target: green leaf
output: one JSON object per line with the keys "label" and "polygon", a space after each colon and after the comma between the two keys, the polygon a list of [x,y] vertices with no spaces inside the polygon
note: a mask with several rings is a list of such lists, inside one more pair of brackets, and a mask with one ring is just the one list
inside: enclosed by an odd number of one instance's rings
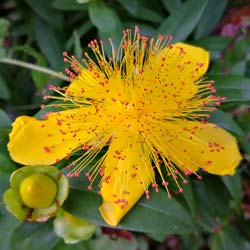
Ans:
{"label": "green leaf", "polygon": [[196,181],[195,184],[196,197],[197,211],[196,222],[204,229],[209,232],[213,232],[218,222],[218,218],[222,219],[227,217],[229,213],[229,194],[226,188],[220,178],[216,176],[210,175],[205,175],[202,181]]}
{"label": "green leaf", "polygon": [[217,125],[231,132],[232,133],[241,137],[244,137],[244,133],[240,127],[239,127],[237,123],[235,123],[231,116],[228,114],[218,109],[215,110],[215,111],[211,113],[211,117],[208,120],[208,121]]}
{"label": "green leaf", "polygon": [[11,125],[11,121],[9,117],[6,113],[6,112],[1,109],[0,110],[0,128],[4,128],[12,126]]}
{"label": "green leaf", "polygon": [[190,42],[194,45],[199,46],[209,51],[212,60],[218,60],[218,59],[224,51],[229,45],[232,40],[232,38],[227,37],[213,36],[209,36],[211,37],[204,38]]}
{"label": "green leaf", "polygon": [[216,95],[224,96],[227,98],[224,102],[224,103],[231,102],[236,102],[241,103],[250,102],[250,94],[249,96],[250,90],[250,78],[234,75],[209,75],[209,78],[215,80],[215,85],[216,91],[217,89]]}
{"label": "green leaf", "polygon": [[53,231],[52,221],[51,220],[45,223],[34,223],[36,222],[30,223],[28,222],[24,223],[15,230],[13,235],[11,239],[11,250],[29,250],[33,249],[38,250],[49,250],[59,242],[60,240],[55,234]]}
{"label": "green leaf", "polygon": [[1,152],[0,153],[0,173],[11,173],[11,172],[16,170],[16,165],[14,163],[10,158],[10,157]]}
{"label": "green leaf", "polygon": [[[0,234],[1,250],[10,250],[10,238],[12,237],[13,231],[13,230],[21,224],[22,223],[13,216],[13,215],[8,212],[1,202],[0,207]],[[1,183],[0,185],[2,186],[3,179],[1,175],[0,179]],[[8,184],[8,178],[6,178],[6,184]]]}
{"label": "green leaf", "polygon": [[233,199],[239,204],[241,203],[242,196],[242,192],[241,177],[238,171],[232,176],[223,176],[221,177],[223,182],[227,188]]}
{"label": "green leaf", "polygon": [[58,36],[59,32],[54,30],[45,22],[42,19],[38,18],[36,19],[35,32],[35,37],[39,47],[46,57],[49,62],[53,68],[58,70],[63,63],[62,56],[62,51],[63,53],[62,46],[62,42],[63,41],[59,42],[59,38]]}
{"label": "green leaf", "polygon": [[52,6],[57,9],[62,10],[79,11],[83,10],[87,10],[87,6],[82,4],[77,3],[76,0],[55,0],[52,2]]}
{"label": "green leaf", "polygon": [[[144,198],[142,198],[138,204],[126,215],[118,226],[118,228],[126,229],[136,231],[151,233],[169,234],[178,233],[178,234],[189,233],[196,231],[196,228],[189,214],[184,207],[183,207],[174,199],[168,199],[164,190],[159,193],[155,193],[153,190],[149,201]],[[65,210],[79,217],[90,221],[94,223],[107,226],[101,217],[98,208],[101,204],[101,197],[94,192],[79,190],[71,188],[70,194],[64,206]]]}
{"label": "green leaf", "polygon": [[118,0],[118,1],[129,13],[133,15],[137,13],[139,9],[139,5],[137,0],[125,0],[127,1],[122,0]]}
{"label": "green leaf", "polygon": [[161,23],[164,19],[163,18],[158,12],[147,7],[141,6],[138,10],[138,12],[133,16],[136,17],[138,19],[144,20],[157,23]]}
{"label": "green leaf", "polygon": [[180,8],[171,14],[170,15],[161,25],[158,30],[158,34],[163,34],[172,35],[174,40],[174,41],[178,41],[185,40],[191,33],[199,21],[202,14],[207,4],[208,0],[189,0],[184,3]]}
{"label": "green leaf", "polygon": [[62,13],[52,8],[50,0],[36,1],[38,0],[25,0],[26,3],[41,17],[45,20],[51,25],[56,28],[62,29],[63,19]]}
{"label": "green leaf", "polygon": [[111,33],[120,26],[120,21],[115,11],[107,6],[102,0],[97,0],[93,1],[88,2],[88,9],[91,22],[98,28],[98,30],[104,33]]}
{"label": "green leaf", "polygon": [[77,59],[81,60],[82,52],[81,42],[80,41],[80,37],[77,31],[75,29],[73,33],[74,43],[74,55],[75,55]]}
{"label": "green leaf", "polygon": [[74,35],[73,35],[75,31],[78,33],[79,37],[82,37],[83,36],[93,28],[93,26],[91,22],[90,21],[86,21],[86,22],[82,24],[79,28],[73,31],[73,33],[68,40],[65,47],[67,52],[68,51],[69,51],[74,44]]}
{"label": "green leaf", "polygon": [[195,37],[196,39],[209,34],[216,26],[216,25],[220,19],[227,5],[228,0],[219,0],[221,1],[215,0],[209,0],[201,18],[196,27],[195,33]]}
{"label": "green leaf", "polygon": [[[6,19],[1,18],[0,21],[0,58],[6,57],[5,56],[5,50],[3,46],[4,39],[7,37],[9,28],[10,26],[10,22]],[[1,94],[1,90],[0,92]]]}
{"label": "green leaf", "polygon": [[161,1],[166,9],[171,13],[175,12],[177,10],[181,7],[182,3],[182,1],[180,0],[161,0]]}
{"label": "green leaf", "polygon": [[0,75],[0,99],[7,100],[10,98],[10,92],[9,90],[6,82],[2,75]]}
{"label": "green leaf", "polygon": [[[43,55],[31,47],[25,46],[19,46],[13,48],[13,51],[20,51],[32,57],[36,60],[36,64],[40,66],[46,67],[47,65],[47,63]],[[49,78],[49,77],[47,74],[33,70],[31,70],[31,75],[34,82],[37,90],[41,90],[47,82]]]}
{"label": "green leaf", "polygon": [[229,226],[223,228],[217,233],[212,236],[211,241],[211,250],[234,250],[239,249],[244,250],[244,240],[241,235],[240,235],[238,230],[229,225]]}

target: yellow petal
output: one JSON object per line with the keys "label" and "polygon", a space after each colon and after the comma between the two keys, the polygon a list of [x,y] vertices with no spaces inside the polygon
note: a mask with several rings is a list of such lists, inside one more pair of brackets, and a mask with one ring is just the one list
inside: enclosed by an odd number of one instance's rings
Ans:
{"label": "yellow petal", "polygon": [[[93,110],[85,108],[79,108],[50,114],[46,120],[36,120],[35,118],[24,116],[18,117],[13,124],[13,128],[10,136],[10,140],[8,144],[8,149],[13,160],[25,165],[45,165],[52,164],[67,156],[76,148],[97,135],[93,132],[98,132],[104,128],[100,128],[102,125],[98,119],[90,119]],[[91,125],[92,127],[97,126],[95,131],[91,131]],[[87,116],[90,122],[83,122]]]}
{"label": "yellow petal", "polygon": [[239,151],[236,140],[230,133],[215,125],[210,123],[202,124],[200,122],[184,121],[179,122],[168,124],[169,131],[167,132],[172,134],[172,136],[168,141],[166,147],[167,152],[171,156],[170,160],[183,170],[194,172],[201,168],[210,173],[220,175],[227,175],[225,174],[233,175],[237,166],[242,158]]}
{"label": "yellow petal", "polygon": [[104,163],[105,167],[105,174],[103,177],[101,189],[101,193],[103,200],[103,204],[99,209],[105,221],[110,225],[114,226],[118,224],[121,219],[134,205],[140,198],[147,189],[150,183],[154,181],[154,172],[150,162],[149,155],[143,145],[139,141],[139,137],[136,138],[133,136],[128,137],[128,135],[124,133],[119,133],[111,143]]}
{"label": "yellow petal", "polygon": [[199,80],[207,70],[209,62],[209,53],[201,48],[181,43],[177,43],[170,47],[165,48],[156,54],[149,55],[149,58],[145,64],[143,71],[144,72],[134,77],[135,78],[134,82],[137,83],[136,87],[138,103],[144,103],[152,106],[156,106],[160,109],[168,108],[168,112],[179,112],[179,105],[185,106],[185,103],[196,96],[199,92]]}

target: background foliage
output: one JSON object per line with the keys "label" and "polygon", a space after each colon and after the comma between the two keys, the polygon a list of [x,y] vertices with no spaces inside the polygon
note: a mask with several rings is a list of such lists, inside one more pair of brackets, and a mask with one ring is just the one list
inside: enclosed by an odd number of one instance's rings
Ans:
{"label": "background foliage", "polygon": [[[250,2],[246,0],[120,0],[5,0],[0,3],[1,18],[0,23],[0,175],[0,195],[9,187],[9,176],[19,166],[11,161],[6,149],[11,123],[18,115],[33,115],[37,113],[50,84],[60,85],[65,84],[60,78],[34,70],[25,67],[42,66],[57,72],[63,72],[65,66],[62,59],[63,50],[74,54],[80,59],[83,51],[88,51],[87,43],[96,37],[107,41],[108,37],[112,37],[115,44],[119,44],[122,29],[139,25],[142,33],[151,37],[160,34],[172,34],[175,41],[184,41],[201,46],[210,51],[212,61],[208,74],[209,79],[215,79],[218,94],[228,98],[212,116],[211,121],[227,129],[237,137],[244,159],[235,176],[219,177],[205,174],[202,181],[191,178],[182,195],[177,195],[169,201],[163,192],[151,196],[151,201],[146,201],[143,197],[139,203],[122,222],[118,229],[108,229],[97,211],[101,198],[94,192],[89,192],[83,178],[71,179],[71,192],[64,208],[71,213],[100,225],[94,237],[90,240],[80,242],[73,246],[75,250],[82,249],[117,249],[142,250],[146,249],[193,250],[250,250],[250,172],[249,168],[250,154]],[[51,219],[45,223],[21,223],[8,213],[1,201],[0,208],[0,241],[2,250],[36,249],[59,250],[73,249],[54,234]],[[106,45],[107,53],[110,54],[110,48]],[[24,67],[16,66],[11,64],[20,64]]]}

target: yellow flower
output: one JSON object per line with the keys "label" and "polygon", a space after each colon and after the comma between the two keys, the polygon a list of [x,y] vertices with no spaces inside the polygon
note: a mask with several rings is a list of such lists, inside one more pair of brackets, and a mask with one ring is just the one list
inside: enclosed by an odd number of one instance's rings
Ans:
{"label": "yellow flower", "polygon": [[[44,120],[39,120],[25,116],[18,117],[13,125],[8,148],[13,159],[18,162],[31,165],[40,164],[52,164],[81,150],[83,154],[70,165],[72,169],[69,175],[77,176],[82,170],[91,165],[91,169],[86,174],[90,181],[89,189],[98,175],[102,176],[100,190],[103,200],[100,211],[105,221],[111,225],[117,225],[121,219],[133,206],[144,193],[150,198],[149,189],[150,184],[159,192],[155,177],[155,171],[160,176],[162,186],[171,197],[168,187],[168,178],[173,178],[179,191],[182,192],[181,182],[186,183],[185,176],[193,173],[200,177],[196,172],[200,168],[210,173],[220,175],[233,174],[241,158],[235,138],[224,130],[213,124],[207,123],[205,120],[223,98],[214,95],[215,90],[212,81],[206,81],[201,78],[208,68],[209,60],[209,53],[203,49],[182,43],[170,45],[171,37],[159,36],[156,41],[141,35],[136,27],[134,37],[129,29],[125,31],[120,47],[116,51],[110,38],[112,56],[108,59],[104,53],[103,42],[92,41],[89,45],[95,55],[93,59],[86,53],[81,65],[74,57],[65,56],[65,61],[70,61],[71,67],[66,70],[72,81],[68,88],[51,87],[59,96],[45,96],[63,101],[57,105],[64,110],[47,114]],[[99,157],[99,153],[105,146],[106,152]],[[163,167],[167,175],[163,175]]]}

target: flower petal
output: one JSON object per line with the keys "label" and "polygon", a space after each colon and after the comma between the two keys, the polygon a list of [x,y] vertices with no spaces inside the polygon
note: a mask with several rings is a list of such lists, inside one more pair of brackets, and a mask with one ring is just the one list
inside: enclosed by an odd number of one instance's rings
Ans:
{"label": "flower petal", "polygon": [[[91,118],[94,113],[91,107],[87,108],[74,109],[50,114],[45,120],[36,120],[35,118],[24,116],[18,117],[13,124],[13,129],[10,135],[10,139],[8,147],[12,159],[22,164],[29,165],[48,165],[56,162],[69,155],[72,151],[92,138],[96,137],[96,134],[103,129],[102,123],[96,119]],[[89,122],[83,122],[87,117]],[[95,127],[95,131],[90,129]]]}
{"label": "flower petal", "polygon": [[109,224],[113,226],[117,225],[121,219],[134,205],[140,198],[147,189],[150,183],[154,181],[154,173],[145,145],[139,140],[139,136],[132,135],[129,138],[127,134],[121,132],[115,137],[111,143],[104,164],[105,165],[104,174],[101,187],[101,194],[103,198],[103,204],[99,209],[105,221]]}
{"label": "flower petal", "polygon": [[231,134],[215,125],[210,123],[201,124],[200,122],[184,121],[167,123],[168,131],[164,131],[168,137],[166,144],[162,143],[162,147],[170,156],[170,160],[176,164],[181,169],[188,172],[194,172],[201,168],[210,173],[220,175],[227,175],[225,174],[233,175],[237,166],[242,158],[238,149],[236,139]]}

